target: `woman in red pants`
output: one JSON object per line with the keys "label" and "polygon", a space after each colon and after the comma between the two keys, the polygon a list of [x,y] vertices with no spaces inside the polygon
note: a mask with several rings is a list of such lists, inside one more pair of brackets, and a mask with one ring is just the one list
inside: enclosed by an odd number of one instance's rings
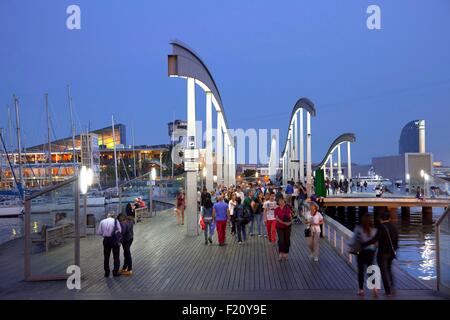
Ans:
{"label": "woman in red pants", "polygon": [[266,224],[267,232],[268,239],[271,243],[276,244],[276,223],[275,210],[277,206],[277,204],[275,200],[275,194],[271,192],[269,200],[265,201],[263,206],[264,210],[264,223]]}

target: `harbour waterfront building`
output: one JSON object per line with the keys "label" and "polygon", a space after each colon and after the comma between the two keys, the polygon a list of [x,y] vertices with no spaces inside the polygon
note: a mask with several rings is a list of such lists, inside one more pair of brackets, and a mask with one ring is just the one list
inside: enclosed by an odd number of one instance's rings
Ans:
{"label": "harbour waterfront building", "polygon": [[[116,124],[114,128],[115,138],[113,138],[112,127],[108,127],[81,134],[75,136],[75,150],[73,150],[71,137],[50,142],[51,154],[51,163],[49,159],[49,144],[45,143],[27,148],[22,151],[22,168],[23,184],[25,188],[38,188],[62,181],[72,176],[75,170],[81,166],[85,165],[93,168],[97,180],[103,188],[115,185],[114,162],[114,140],[116,144],[118,173],[120,181],[131,179],[135,176],[134,165],[136,169],[136,175],[138,176],[150,171],[155,166],[159,169],[160,160],[166,157],[170,150],[170,144],[152,145],[153,146],[143,145],[135,146],[127,145],[126,128],[124,124]],[[0,156],[0,189],[15,189],[14,179],[7,161],[5,153],[1,151]],[[18,179],[19,157],[17,150],[8,153],[15,172]],[[75,161],[72,160],[75,154]]]}
{"label": "harbour waterfront building", "polygon": [[412,185],[419,185],[424,180],[422,171],[431,176],[433,175],[433,154],[426,152],[425,146],[426,142],[425,129],[425,120],[415,120],[409,122],[402,128],[399,139],[399,154],[390,156],[374,157],[372,160],[372,164],[376,173],[381,176],[390,180],[393,182],[408,183]]}

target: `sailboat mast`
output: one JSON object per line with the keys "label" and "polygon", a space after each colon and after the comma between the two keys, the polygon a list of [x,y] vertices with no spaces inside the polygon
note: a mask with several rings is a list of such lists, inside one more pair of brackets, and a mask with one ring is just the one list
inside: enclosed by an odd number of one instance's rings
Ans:
{"label": "sailboat mast", "polygon": [[68,95],[68,101],[70,113],[71,128],[72,140],[72,152],[73,172],[75,176],[76,168],[76,163],[75,144],[75,128],[73,116],[72,98],[71,96],[70,85],[67,85]]}
{"label": "sailboat mast", "polygon": [[22,164],[22,157],[21,153],[22,149],[21,147],[20,130],[19,106],[19,102],[17,97],[13,94],[14,105],[15,103],[16,121],[16,130],[17,140],[18,154],[19,174],[19,181],[17,184],[18,189],[21,196],[23,199],[23,191],[22,187],[23,183]]}
{"label": "sailboat mast", "polygon": [[115,174],[116,186],[117,192],[118,190],[118,177],[117,160],[116,147],[115,130],[114,118],[112,115],[112,129],[113,141],[114,159]]}
{"label": "sailboat mast", "polygon": [[50,119],[50,115],[48,103],[48,93],[45,93],[45,105],[47,117],[47,128],[48,148],[48,171],[49,185],[52,184],[52,165],[51,146],[51,141],[50,124],[51,120]]}
{"label": "sailboat mast", "polygon": [[[9,141],[9,151],[12,151],[13,149],[13,129],[11,113],[11,109],[9,105],[7,105],[8,117],[8,121]],[[16,162],[16,161],[14,156],[13,160],[14,166]]]}
{"label": "sailboat mast", "polygon": [[134,178],[138,177],[137,176],[136,167],[136,158],[135,147],[134,132],[134,128],[132,125],[132,142],[133,160],[134,174]]}

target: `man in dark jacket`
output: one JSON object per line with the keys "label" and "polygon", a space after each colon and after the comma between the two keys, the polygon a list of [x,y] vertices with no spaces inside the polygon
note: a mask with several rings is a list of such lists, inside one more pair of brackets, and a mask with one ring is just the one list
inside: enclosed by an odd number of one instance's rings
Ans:
{"label": "man in dark jacket", "polygon": [[123,214],[119,215],[119,219],[122,231],[123,239],[122,244],[124,259],[124,263],[122,269],[120,270],[120,274],[129,276],[133,274],[132,267],[131,245],[132,245],[134,237],[134,221],[133,217],[129,216],[128,217]]}
{"label": "man in dark jacket", "polygon": [[377,262],[380,269],[382,280],[386,295],[391,296],[391,289],[394,284],[392,272],[392,261],[396,256],[396,252],[398,248],[398,231],[395,225],[390,220],[390,216],[389,212],[382,213],[380,224],[377,229],[376,235],[369,241],[362,243],[362,248],[378,242]]}

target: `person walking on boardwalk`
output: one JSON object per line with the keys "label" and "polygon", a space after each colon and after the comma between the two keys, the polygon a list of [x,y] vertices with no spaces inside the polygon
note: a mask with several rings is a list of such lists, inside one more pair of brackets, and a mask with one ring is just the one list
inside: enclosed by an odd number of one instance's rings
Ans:
{"label": "person walking on boardwalk", "polygon": [[185,205],[185,194],[183,189],[181,187],[180,190],[177,196],[177,211],[178,225],[184,225],[184,221]]}
{"label": "person walking on boardwalk", "polygon": [[247,197],[246,195],[244,202],[243,200],[244,211],[245,209],[249,215],[250,223],[251,221],[250,232],[250,236],[253,236],[254,213],[254,192],[251,188],[247,193]]}
{"label": "person walking on boardwalk", "polygon": [[203,202],[201,214],[205,225],[204,232],[205,241],[205,245],[208,245],[208,240],[212,245],[212,237],[214,232],[213,225],[213,204],[211,198],[211,194],[207,193],[206,192],[205,197],[205,198]]}
{"label": "person walking on boardwalk", "polygon": [[253,209],[253,213],[254,217],[251,224],[250,231],[253,235],[254,233],[254,225],[256,221],[258,236],[261,237],[265,232],[263,222],[263,210],[264,196],[263,192],[259,192],[257,197],[254,198],[252,207]]}
{"label": "person walking on boardwalk", "polygon": [[121,240],[118,236],[122,231],[120,223],[114,217],[114,213],[109,213],[107,217],[100,222],[98,227],[97,234],[103,236],[104,268],[105,273],[105,277],[109,277],[110,273],[110,256],[112,250],[113,256],[114,265],[113,272],[114,277],[120,276],[119,270],[120,266],[120,240]]}
{"label": "person walking on boardwalk", "polygon": [[276,220],[276,229],[278,237],[279,257],[280,261],[288,259],[289,250],[290,246],[291,228],[292,222],[292,212],[289,206],[286,205],[285,201],[282,197],[278,202],[278,206],[274,212]]}
{"label": "person walking on boardwalk", "polygon": [[319,259],[319,247],[320,235],[321,231],[320,227],[323,223],[323,217],[319,211],[319,207],[318,204],[311,200],[310,205],[310,212],[307,216],[306,224],[310,225],[311,235],[309,239],[310,258],[313,258],[316,263]]}
{"label": "person walking on boardwalk", "polygon": [[237,204],[237,197],[235,192],[233,192],[230,197],[230,199],[228,203],[228,213],[230,217],[231,227],[231,235],[236,235],[236,218],[234,215],[234,210]]}
{"label": "person walking on boardwalk", "polygon": [[[360,224],[356,226],[353,232],[353,238],[352,240],[355,253],[357,253],[358,279],[358,283],[359,287],[358,294],[364,297],[364,276],[366,272],[368,266],[372,265],[374,258],[376,249],[376,245],[372,244],[363,248],[362,249],[361,244],[368,241],[374,237],[376,233],[376,230],[373,226],[372,220],[368,214],[364,212],[361,216]],[[377,296],[378,294],[376,289],[374,289],[374,296]]]}
{"label": "person walking on boardwalk", "polygon": [[249,222],[249,218],[248,213],[244,207],[241,202],[241,200],[239,197],[236,199],[237,203],[236,207],[234,209],[234,215],[236,220],[236,224],[238,240],[238,244],[241,244],[247,240],[247,237],[246,226]]}
{"label": "person walking on boardwalk", "polygon": [[266,225],[267,233],[268,241],[274,244],[276,243],[276,225],[275,210],[277,206],[277,204],[275,200],[275,194],[271,193],[268,201],[264,202],[263,209],[264,207],[264,222]]}
{"label": "person walking on boardwalk", "polygon": [[394,285],[394,280],[392,272],[392,264],[393,260],[396,256],[398,247],[398,231],[395,225],[390,220],[390,212],[384,212],[381,217],[381,220],[374,237],[368,241],[361,243],[362,247],[364,248],[378,242],[377,263],[380,269],[383,284],[386,296],[390,296],[392,293],[392,288]]}
{"label": "person walking on boardwalk", "polygon": [[214,204],[213,209],[213,221],[215,222],[217,231],[218,237],[219,246],[223,246],[227,244],[225,243],[226,237],[226,228],[227,222],[229,218],[228,213],[228,206],[223,200],[223,196],[221,195],[217,197],[217,202]]}
{"label": "person walking on boardwalk", "polygon": [[132,245],[134,237],[134,221],[133,217],[120,214],[118,218],[121,226],[122,232],[122,238],[123,236],[122,244],[124,259],[124,263],[122,268],[119,272],[123,275],[130,276],[133,274],[132,267],[131,244]]}

